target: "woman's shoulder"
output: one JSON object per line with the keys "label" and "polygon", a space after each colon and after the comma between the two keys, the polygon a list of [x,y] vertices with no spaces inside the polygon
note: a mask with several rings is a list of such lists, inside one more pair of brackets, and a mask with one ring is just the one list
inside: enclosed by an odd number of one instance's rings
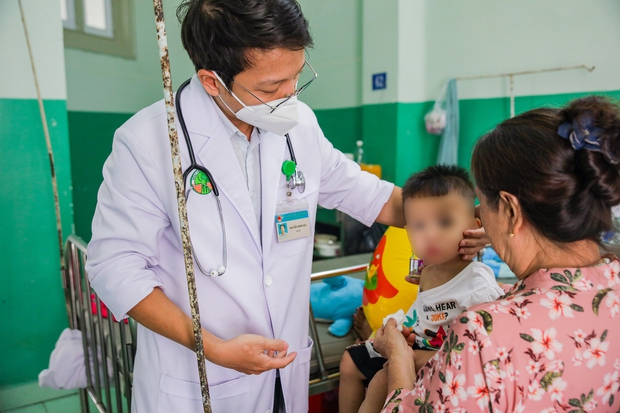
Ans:
{"label": "woman's shoulder", "polygon": [[590,291],[594,288],[601,289],[600,287],[617,288],[620,284],[620,264],[617,259],[610,259],[606,258],[605,261],[597,265],[576,268],[570,267],[546,268],[541,269],[535,272],[517,284],[518,288],[514,292],[518,293],[523,291],[551,289],[556,291],[573,292],[578,293]]}
{"label": "woman's shoulder", "polygon": [[491,302],[482,303],[470,307],[457,318],[453,327],[457,331],[465,332],[475,326],[483,326],[494,341],[506,341],[512,345],[511,341],[527,338],[532,335],[531,330],[542,331],[552,329],[564,335],[572,335],[576,329],[586,326],[591,329],[604,330],[609,321],[620,316],[620,263],[614,261],[598,266],[579,269],[546,269],[516,283],[508,293]]}

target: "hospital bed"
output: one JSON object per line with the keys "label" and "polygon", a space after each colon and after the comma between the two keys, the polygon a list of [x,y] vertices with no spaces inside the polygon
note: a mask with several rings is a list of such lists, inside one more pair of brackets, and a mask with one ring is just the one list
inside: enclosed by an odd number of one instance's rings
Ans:
{"label": "hospital bed", "polygon": [[[63,285],[70,328],[81,330],[88,387],[79,391],[82,412],[97,411],[103,413],[116,413],[129,412],[131,404],[133,362],[136,350],[136,322],[130,318],[119,322],[115,319],[91,288],[84,267],[87,255],[85,242],[75,235],[71,235],[67,240],[65,248],[66,270],[63,276]],[[334,337],[326,331],[330,325],[316,321],[310,307],[309,333],[315,344],[311,361],[309,384],[309,395],[317,394],[339,387],[339,366],[342,355],[346,347],[356,341],[353,331],[343,338]],[[347,275],[363,279],[371,253],[314,262],[312,272],[312,282],[318,282],[325,278],[343,275]]]}

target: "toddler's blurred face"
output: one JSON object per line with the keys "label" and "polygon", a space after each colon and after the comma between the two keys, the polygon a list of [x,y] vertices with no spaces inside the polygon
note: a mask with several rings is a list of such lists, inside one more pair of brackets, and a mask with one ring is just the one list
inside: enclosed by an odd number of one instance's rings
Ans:
{"label": "toddler's blurred face", "polygon": [[423,260],[425,265],[445,263],[458,255],[459,242],[463,239],[463,233],[466,229],[479,228],[479,222],[474,216],[474,208],[472,199],[463,196],[457,192],[450,192],[447,196],[411,198],[405,200],[404,207],[407,233],[413,250],[417,256]]}

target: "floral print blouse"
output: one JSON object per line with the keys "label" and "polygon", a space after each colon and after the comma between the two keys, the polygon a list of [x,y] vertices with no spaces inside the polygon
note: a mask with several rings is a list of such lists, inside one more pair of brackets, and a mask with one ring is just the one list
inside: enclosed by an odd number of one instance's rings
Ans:
{"label": "floral print blouse", "polygon": [[434,413],[447,412],[537,412],[545,413],[620,412],[620,326],[616,317],[620,314],[620,263],[616,260],[592,267],[572,269],[543,269],[516,283],[506,295],[493,302],[475,306],[464,312],[453,321],[442,349],[420,370],[413,390],[398,389],[389,395],[383,413],[408,412]]}

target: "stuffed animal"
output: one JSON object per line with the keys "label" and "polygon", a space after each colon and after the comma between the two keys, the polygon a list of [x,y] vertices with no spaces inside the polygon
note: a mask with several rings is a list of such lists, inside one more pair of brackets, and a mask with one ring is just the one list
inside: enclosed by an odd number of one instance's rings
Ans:
{"label": "stuffed animal", "polygon": [[498,277],[500,270],[501,265],[503,262],[499,257],[495,251],[490,247],[484,249],[482,258],[482,262],[491,268],[496,278]]}
{"label": "stuffed animal", "polygon": [[482,262],[492,268],[496,278],[514,278],[516,277],[507,265],[501,259],[493,249],[492,247],[487,247],[484,251],[482,258]]}
{"label": "stuffed animal", "polygon": [[328,330],[332,334],[338,337],[344,337],[350,330],[353,323],[353,316],[357,308],[362,305],[362,293],[364,284],[363,280],[358,279],[347,276],[339,276],[337,277],[327,278],[320,282],[311,284],[310,300],[315,318],[329,321],[333,321]]}

